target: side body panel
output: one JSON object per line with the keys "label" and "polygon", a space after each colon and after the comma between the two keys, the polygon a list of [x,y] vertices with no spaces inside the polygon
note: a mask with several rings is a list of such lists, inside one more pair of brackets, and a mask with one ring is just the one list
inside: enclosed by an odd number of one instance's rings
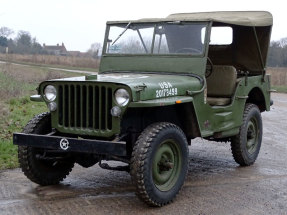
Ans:
{"label": "side body panel", "polygon": [[237,85],[231,104],[227,106],[212,106],[204,103],[204,95],[200,94],[193,97],[194,101],[193,100],[194,107],[198,121],[198,123],[202,137],[206,137],[213,136],[217,138],[225,137],[230,136],[237,134],[242,123],[243,111],[244,111],[245,103],[249,100],[248,96],[253,89],[259,89],[264,97],[265,104],[264,104],[266,111],[270,110],[270,88],[269,77],[265,75],[265,82],[262,81],[262,75],[245,78],[241,78]]}

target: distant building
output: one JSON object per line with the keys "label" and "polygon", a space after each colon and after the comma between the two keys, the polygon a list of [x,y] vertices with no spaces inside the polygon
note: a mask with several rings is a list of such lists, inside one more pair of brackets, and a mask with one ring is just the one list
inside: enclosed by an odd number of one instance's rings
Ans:
{"label": "distant building", "polygon": [[86,52],[74,51],[68,51],[68,55],[67,53],[68,56],[77,57],[91,57],[90,53]]}
{"label": "distant building", "polygon": [[67,50],[63,42],[62,45],[57,44],[56,46],[54,45],[55,46],[51,45],[46,45],[44,42],[43,46],[44,52],[45,50],[48,54],[60,56],[67,56],[68,54]]}
{"label": "distant building", "polygon": [[71,56],[76,57],[80,57],[81,56],[81,52],[79,51],[68,51],[68,55]]}

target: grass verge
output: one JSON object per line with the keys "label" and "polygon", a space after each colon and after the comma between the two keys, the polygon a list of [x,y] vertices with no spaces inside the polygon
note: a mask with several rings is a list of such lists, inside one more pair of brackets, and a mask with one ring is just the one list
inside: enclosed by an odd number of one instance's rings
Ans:
{"label": "grass verge", "polygon": [[0,149],[0,170],[5,169],[15,168],[18,167],[17,151],[17,147],[12,145],[11,141],[9,140],[1,140]]}
{"label": "grass verge", "polygon": [[97,71],[100,71],[96,68],[77,67],[75,65],[74,67],[70,66],[59,65],[51,64],[41,64],[28,62],[16,61],[7,61],[3,59],[0,59],[0,61],[7,62],[13,64],[13,63],[16,64],[30,66],[36,67],[51,68],[55,68],[71,70],[80,71],[99,72]]}
{"label": "grass verge", "polygon": [[54,67],[66,69],[79,70],[83,70],[88,71],[97,72],[99,67],[100,61],[100,59],[95,59],[91,57],[79,57],[65,56],[43,55],[32,55],[10,54],[0,54],[0,61],[4,61],[5,62],[22,64],[26,65],[30,65],[45,67]]}
{"label": "grass verge", "polygon": [[0,169],[14,168],[18,167],[17,151],[17,147],[12,144],[12,136],[14,132],[21,132],[23,128],[34,115],[47,111],[45,103],[32,102],[29,98],[30,95],[37,94],[35,89],[41,81],[57,78],[60,78],[83,75],[78,73],[71,73],[63,71],[52,71],[46,68],[33,66],[15,65],[7,63],[9,64],[0,64]]}
{"label": "grass verge", "polygon": [[15,98],[10,100],[8,106],[9,104],[9,114],[2,123],[2,127],[0,135],[0,169],[14,168],[18,167],[17,154],[17,146],[13,145],[12,140],[12,136],[14,132],[21,132],[23,128],[34,115],[47,111],[47,106],[43,103],[38,103],[30,101],[29,97],[23,97],[19,99]]}
{"label": "grass verge", "polygon": [[287,93],[287,85],[283,86],[272,86],[271,88],[276,90],[277,92],[282,93]]}

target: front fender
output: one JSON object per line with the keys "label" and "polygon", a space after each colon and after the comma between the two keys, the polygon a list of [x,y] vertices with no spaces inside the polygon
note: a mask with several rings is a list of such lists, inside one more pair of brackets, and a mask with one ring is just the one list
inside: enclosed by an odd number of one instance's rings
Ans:
{"label": "front fender", "polygon": [[176,97],[158,98],[160,99],[147,100],[143,101],[131,102],[129,105],[129,107],[151,107],[166,106],[180,104],[189,102],[193,102],[193,97],[187,96],[174,96]]}

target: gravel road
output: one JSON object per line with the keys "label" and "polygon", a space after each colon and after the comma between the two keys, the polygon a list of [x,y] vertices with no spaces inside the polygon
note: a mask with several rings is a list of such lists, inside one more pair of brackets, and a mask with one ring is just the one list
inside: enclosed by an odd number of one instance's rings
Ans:
{"label": "gravel road", "polygon": [[198,138],[191,142],[189,158],[189,170],[185,185],[173,203],[161,208],[154,208],[148,207],[137,199],[128,173],[100,169],[97,165],[88,169],[76,166],[70,175],[59,185],[55,186],[41,187],[29,181],[19,169],[0,171],[0,214],[25,214],[29,215],[48,214],[126,214],[130,213],[139,214],[242,214],[287,214],[287,140],[286,136],[287,126],[287,94],[272,94],[274,104],[270,112],[263,113],[264,131],[264,136],[261,151],[256,163],[250,167],[239,167],[233,160],[229,144],[223,143],[208,142]]}

